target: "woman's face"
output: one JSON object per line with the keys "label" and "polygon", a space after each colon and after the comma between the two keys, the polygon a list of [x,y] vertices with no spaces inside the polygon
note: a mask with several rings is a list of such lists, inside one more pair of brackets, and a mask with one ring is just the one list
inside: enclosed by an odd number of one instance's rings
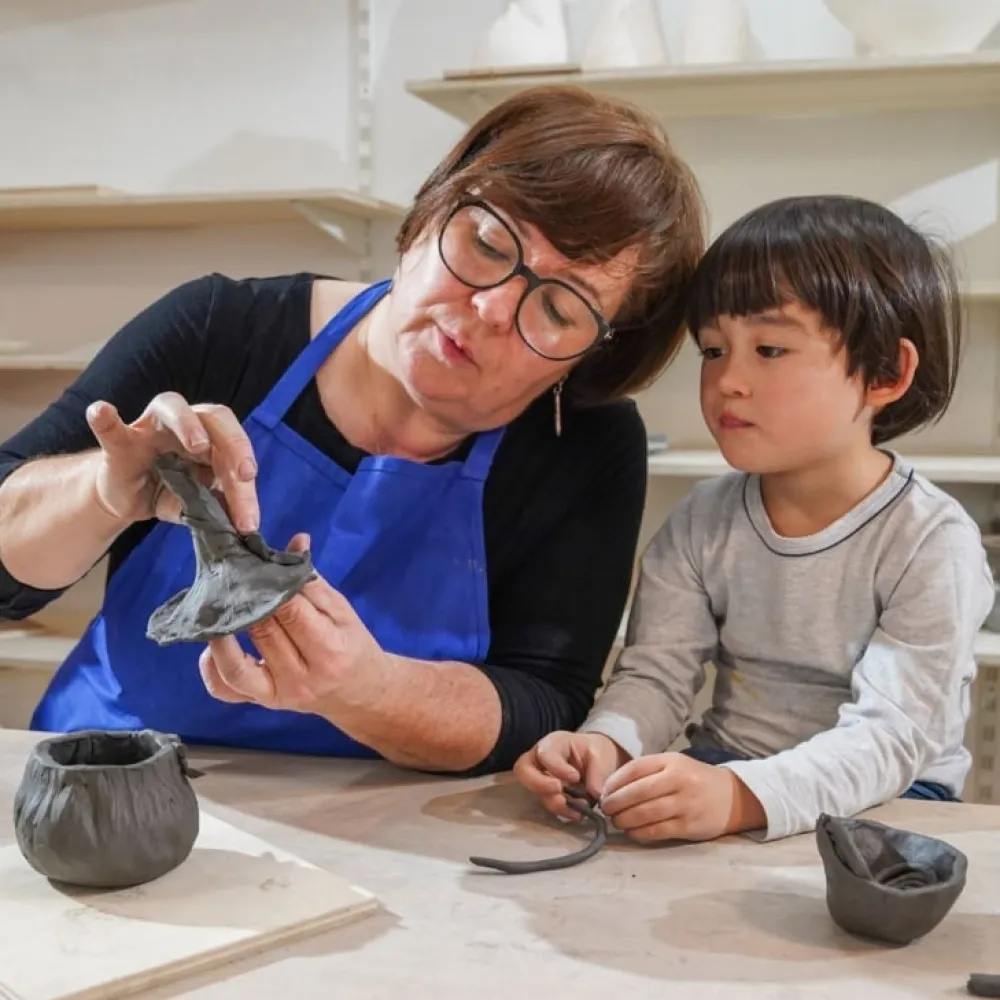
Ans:
{"label": "woman's face", "polygon": [[[528,282],[522,275],[490,288],[474,288],[455,277],[439,251],[439,230],[432,229],[404,254],[385,305],[383,329],[392,331],[395,372],[420,406],[443,423],[465,433],[505,425],[572,368],[580,359],[552,360],[532,350],[518,332],[514,318]],[[626,251],[610,263],[598,265],[569,262],[535,228],[510,218],[500,211],[466,210],[449,225],[444,243],[449,265],[477,284],[486,284],[488,274],[502,274],[517,263],[517,251],[512,232],[522,247],[524,263],[542,278],[557,278],[573,287],[579,297],[559,288],[537,289],[521,311],[521,325],[549,355],[572,353],[580,340],[581,323],[593,322],[586,303],[604,317],[614,316],[627,292],[633,273],[634,251]]]}

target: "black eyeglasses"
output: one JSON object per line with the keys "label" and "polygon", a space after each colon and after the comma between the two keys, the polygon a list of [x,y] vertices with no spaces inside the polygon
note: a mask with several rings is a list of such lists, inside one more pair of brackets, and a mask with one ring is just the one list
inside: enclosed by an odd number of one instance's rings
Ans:
{"label": "black eyeglasses", "polygon": [[554,361],[568,360],[584,355],[614,335],[611,326],[573,287],[561,280],[541,278],[525,264],[522,243],[508,224],[485,201],[462,201],[447,218],[439,235],[439,252],[444,265],[456,279],[471,288],[484,289],[496,287],[516,277],[525,277],[526,285],[515,312],[515,326],[526,345],[541,356]]}

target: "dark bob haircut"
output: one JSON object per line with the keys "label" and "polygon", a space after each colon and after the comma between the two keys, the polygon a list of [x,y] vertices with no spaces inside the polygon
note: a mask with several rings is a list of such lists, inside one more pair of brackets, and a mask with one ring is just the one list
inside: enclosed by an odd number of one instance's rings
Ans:
{"label": "dark bob haircut", "polygon": [[876,416],[872,432],[873,443],[883,443],[940,419],[951,401],[957,378],[962,337],[962,314],[955,273],[948,253],[883,205],[855,197],[831,195],[784,198],[754,209],[724,231],[709,248],[697,269],[686,313],[687,326],[697,341],[699,330],[725,315],[745,317],[794,303],[818,313],[824,325],[839,337],[846,351],[848,374],[862,373],[866,387],[897,379],[900,340],[906,338],[914,343],[920,360],[910,389]]}
{"label": "dark bob haircut", "polygon": [[581,403],[600,403],[630,394],[652,383],[673,358],[685,339],[684,312],[691,277],[705,247],[704,207],[699,188],[687,164],[677,156],[657,122],[635,106],[575,87],[545,86],[522,91],[496,106],[471,127],[422,184],[398,234],[397,247],[402,253],[435,228],[464,197],[474,192],[517,220],[533,225],[570,261],[605,264],[626,248],[638,249],[637,270],[617,316],[608,317],[616,336],[580,361],[566,382],[567,397]]}

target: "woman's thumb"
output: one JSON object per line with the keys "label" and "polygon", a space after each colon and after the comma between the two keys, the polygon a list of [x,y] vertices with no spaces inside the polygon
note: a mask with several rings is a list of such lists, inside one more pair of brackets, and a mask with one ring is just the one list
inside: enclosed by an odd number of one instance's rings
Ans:
{"label": "woman's thumb", "polygon": [[102,446],[106,450],[113,449],[117,444],[122,443],[127,433],[127,429],[120,417],[116,408],[111,404],[104,401],[98,401],[87,406],[86,415],[88,424]]}

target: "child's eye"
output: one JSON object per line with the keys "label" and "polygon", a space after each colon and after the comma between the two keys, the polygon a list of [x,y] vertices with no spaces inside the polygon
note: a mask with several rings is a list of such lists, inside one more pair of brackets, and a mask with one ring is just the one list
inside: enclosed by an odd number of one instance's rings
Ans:
{"label": "child's eye", "polygon": [[764,358],[775,358],[779,357],[785,353],[785,348],[766,346],[761,346],[756,349]]}
{"label": "child's eye", "polygon": [[705,360],[713,360],[721,357],[723,352],[721,348],[707,347],[702,347],[700,353]]}

